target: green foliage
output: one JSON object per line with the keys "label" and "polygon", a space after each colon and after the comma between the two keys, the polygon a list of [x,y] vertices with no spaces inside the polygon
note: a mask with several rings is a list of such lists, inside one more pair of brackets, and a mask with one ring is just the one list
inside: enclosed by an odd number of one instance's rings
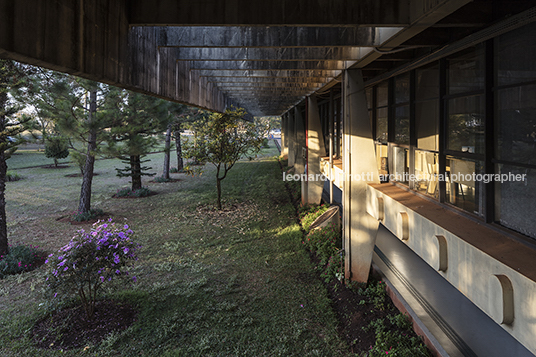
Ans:
{"label": "green foliage", "polygon": [[[225,113],[215,113],[208,117],[204,123],[198,122],[191,127],[194,132],[194,139],[185,144],[185,158],[194,159],[198,163],[203,165],[207,163],[213,164],[216,168],[217,193],[218,193],[217,203],[218,209],[222,209],[221,200],[221,190],[220,181],[226,178],[227,174],[237,162],[237,161],[245,156],[251,158],[259,152],[261,148],[263,139],[254,123],[243,120],[246,113],[242,108],[233,108],[225,110]],[[189,164],[185,170],[192,174],[203,172],[203,167],[193,169]]]}
{"label": "green foliage", "polygon": [[56,166],[57,166],[57,160],[65,158],[69,156],[69,151],[67,139],[63,137],[59,136],[53,136],[47,138],[45,142],[45,156],[48,158],[53,158]]}
{"label": "green foliage", "polygon": [[[375,334],[375,344],[371,346],[370,350],[362,353],[359,357],[373,357],[386,356],[409,357],[431,357],[430,352],[419,337],[411,336],[405,332],[406,328],[400,328],[397,323],[392,323],[393,319],[397,321],[402,319],[408,320],[403,314],[393,315],[388,315],[388,319],[378,319],[370,322],[368,326],[362,329],[369,331],[373,330]],[[399,327],[399,329],[392,329],[393,325]]]}
{"label": "green foliage", "polygon": [[8,255],[0,256],[0,279],[8,275],[18,274],[24,272],[33,270],[43,263],[45,256],[43,252],[39,250],[37,246],[27,245],[19,244],[21,245],[10,246]]}
{"label": "green foliage", "polygon": [[23,177],[17,173],[12,171],[8,171],[6,174],[6,181],[11,182],[21,180]]}
{"label": "green foliage", "polygon": [[164,176],[159,176],[155,178],[154,181],[158,183],[162,183],[171,182],[172,180],[173,179],[162,177]]}
{"label": "green foliage", "polygon": [[[59,294],[66,296],[78,295],[85,309],[88,318],[92,319],[98,294],[103,285],[113,280],[129,277],[128,269],[133,260],[138,260],[136,252],[139,248],[130,238],[133,233],[127,225],[117,226],[110,218],[106,223],[100,222],[95,223],[90,231],[79,230],[69,243],[60,249],[57,253],[49,255],[46,262],[48,269],[46,281],[48,289],[55,297]],[[135,276],[131,277],[136,280]]]}
{"label": "green foliage", "polygon": [[114,196],[117,197],[145,197],[151,195],[153,192],[151,190],[146,187],[142,187],[142,188],[134,190],[133,190],[129,188],[123,188],[118,190]]}
{"label": "green foliage", "polygon": [[270,141],[266,138],[264,138],[262,144],[262,148],[268,148],[270,147],[269,142]]}
{"label": "green foliage", "polygon": [[298,208],[300,220],[303,228],[307,233],[309,230],[309,228],[312,223],[329,208],[329,205],[325,204],[318,205],[314,205],[303,205]]}
{"label": "green foliage", "polygon": [[78,151],[73,151],[70,153],[71,157],[77,165],[79,167],[81,174],[83,174],[86,161],[86,155],[83,154]]}
{"label": "green foliage", "polygon": [[368,302],[373,304],[375,308],[381,310],[385,310],[385,304],[387,297],[386,286],[384,282],[380,281],[370,280],[366,287],[362,287],[358,289],[358,294],[365,296],[368,300]]}
{"label": "green foliage", "polygon": [[104,213],[105,212],[101,209],[96,208],[98,209],[93,208],[86,212],[82,212],[76,211],[71,216],[72,220],[79,222],[88,221],[95,219],[103,215]]}
{"label": "green foliage", "polygon": [[114,118],[107,149],[108,154],[121,159],[127,166],[122,169],[116,168],[118,177],[131,177],[131,190],[136,190],[142,187],[142,176],[154,176],[156,173],[146,173],[151,167],[143,166],[143,158],[158,142],[157,136],[165,131],[171,119],[168,109],[169,105],[164,100],[124,90],[115,89],[113,93],[117,97],[110,111]]}
{"label": "green foliage", "polygon": [[178,173],[181,172],[177,169],[179,168],[173,167],[170,169],[170,173]]}

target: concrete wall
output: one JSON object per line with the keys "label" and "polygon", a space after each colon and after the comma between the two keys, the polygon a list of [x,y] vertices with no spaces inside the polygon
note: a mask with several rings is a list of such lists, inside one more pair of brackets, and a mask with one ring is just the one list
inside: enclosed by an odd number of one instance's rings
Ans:
{"label": "concrete wall", "polygon": [[[532,352],[536,354],[536,286],[536,282],[470,244],[446,228],[439,225],[410,209],[405,205],[368,185],[366,196],[366,211],[368,215],[382,221],[383,225],[406,244],[418,255],[473,302]],[[476,230],[482,230],[477,223],[472,222]],[[508,305],[514,308],[512,312],[508,311]],[[508,291],[510,283],[512,291]],[[508,301],[510,295],[513,301]]]}

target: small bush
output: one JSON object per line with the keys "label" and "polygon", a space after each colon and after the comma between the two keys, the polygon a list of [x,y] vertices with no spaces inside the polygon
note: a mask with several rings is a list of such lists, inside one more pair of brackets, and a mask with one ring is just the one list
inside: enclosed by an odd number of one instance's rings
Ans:
{"label": "small bush", "polygon": [[179,168],[173,167],[171,168],[170,169],[170,173],[178,173],[181,172],[177,169]]}
{"label": "small bush", "polygon": [[311,224],[322,214],[328,210],[329,205],[322,204],[318,206],[319,205],[301,206],[303,207],[301,211],[299,211],[300,216],[300,220],[303,228],[307,233]]}
{"label": "small bush", "polygon": [[142,188],[135,190],[134,191],[129,188],[124,188],[120,189],[116,192],[115,197],[144,197],[148,196],[152,194],[152,191],[150,190],[146,187],[142,187]]}
{"label": "small bush", "polygon": [[10,246],[8,255],[0,256],[0,279],[6,276],[21,273],[26,271],[30,271],[41,265],[45,259],[45,254],[39,250],[37,246],[27,245],[19,244],[21,245]]}
{"label": "small bush", "polygon": [[20,175],[11,171],[8,171],[6,174],[6,181],[9,182],[17,181],[22,179],[23,177]]}
{"label": "small bush", "polygon": [[159,176],[154,179],[155,182],[159,183],[163,183],[170,182],[171,180],[170,178],[166,178],[162,176]]}
{"label": "small bush", "polygon": [[[100,222],[95,223],[90,231],[79,230],[69,243],[60,249],[57,253],[49,255],[47,260],[48,270],[46,279],[49,293],[57,297],[58,294],[66,296],[78,295],[90,320],[93,316],[96,301],[102,285],[120,278],[124,278],[129,275],[128,268],[131,262],[137,260],[136,251],[141,247],[134,243],[130,238],[133,233],[128,225],[118,226],[109,219],[106,223]],[[131,277],[135,281],[137,277]]]}
{"label": "small bush", "polygon": [[73,221],[81,222],[85,221],[89,221],[97,218],[103,215],[104,215],[104,211],[101,209],[90,209],[89,211],[85,212],[80,212],[76,211],[73,213],[71,217]]}
{"label": "small bush", "polygon": [[262,147],[264,148],[268,148],[270,147],[269,143],[269,139],[265,138],[264,138],[262,143]]}

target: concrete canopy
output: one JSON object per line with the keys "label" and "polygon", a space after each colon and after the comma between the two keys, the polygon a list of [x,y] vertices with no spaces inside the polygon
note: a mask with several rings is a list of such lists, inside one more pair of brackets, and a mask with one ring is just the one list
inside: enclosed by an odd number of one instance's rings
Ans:
{"label": "concrete canopy", "polygon": [[500,14],[525,10],[531,1],[481,0],[272,0],[209,0],[201,1],[179,0],[0,0],[0,56],[65,72],[211,110],[220,111],[231,105],[241,106],[254,115],[281,115],[309,95],[339,82],[343,71],[350,68],[362,68],[368,79],[384,73],[406,62],[490,24]]}

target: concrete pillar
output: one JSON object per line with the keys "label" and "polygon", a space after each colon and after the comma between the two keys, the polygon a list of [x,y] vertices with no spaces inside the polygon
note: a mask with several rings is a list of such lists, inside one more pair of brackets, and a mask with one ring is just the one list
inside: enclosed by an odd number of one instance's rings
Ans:
{"label": "concrete pillar", "polygon": [[290,110],[288,113],[288,121],[287,126],[288,134],[287,138],[288,146],[288,166],[291,167],[295,165],[296,153],[296,129],[295,131],[296,123],[294,110]]}
{"label": "concrete pillar", "polygon": [[343,154],[345,178],[343,192],[343,237],[346,256],[345,265],[345,275],[352,280],[360,282],[367,282],[378,225],[378,221],[366,212],[366,189],[368,183],[379,183],[379,177],[376,162],[372,130],[368,115],[365,91],[361,71],[362,70],[345,70],[343,82],[344,117],[344,150]]}
{"label": "concrete pillar", "polygon": [[315,178],[319,178],[321,174],[320,163],[320,158],[326,155],[322,128],[316,96],[312,95],[307,98],[307,127],[306,131],[307,139],[307,154],[306,158],[307,168],[307,174],[308,178],[314,177],[314,180],[306,181],[307,193],[305,202],[312,204],[319,204],[322,197],[323,185],[323,181]]}
{"label": "concrete pillar", "polygon": [[282,116],[281,121],[281,157],[289,156],[288,155],[288,112]]}

